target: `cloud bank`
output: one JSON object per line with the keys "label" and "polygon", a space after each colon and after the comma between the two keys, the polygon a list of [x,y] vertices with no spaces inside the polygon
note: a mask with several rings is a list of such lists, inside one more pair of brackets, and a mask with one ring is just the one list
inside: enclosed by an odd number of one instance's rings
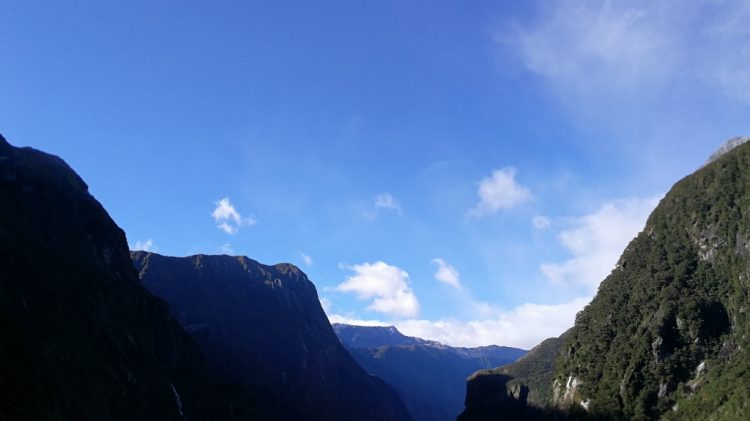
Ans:
{"label": "cloud bank", "polygon": [[414,319],[399,320],[391,322],[358,319],[330,313],[329,318],[331,323],[343,323],[370,326],[379,326],[394,325],[404,334],[437,341],[453,346],[474,347],[495,344],[530,349],[546,338],[558,336],[573,325],[577,313],[590,301],[590,297],[582,297],[563,304],[540,304],[526,303],[505,312],[500,312],[499,317],[483,320],[460,321],[453,319],[436,320],[438,321]]}
{"label": "cloud bank", "polygon": [[594,212],[574,219],[569,227],[558,234],[558,241],[573,257],[561,263],[546,263],[541,265],[540,269],[549,280],[556,283],[571,285],[583,285],[592,293],[596,291],[600,282],[610,273],[626,246],[643,228],[649,215],[659,202],[661,196],[646,198],[632,198],[616,200],[606,203]]}

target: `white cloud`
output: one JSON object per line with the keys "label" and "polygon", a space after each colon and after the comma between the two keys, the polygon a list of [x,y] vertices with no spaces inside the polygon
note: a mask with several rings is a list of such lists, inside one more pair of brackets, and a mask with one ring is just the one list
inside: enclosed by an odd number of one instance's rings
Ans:
{"label": "white cloud", "polygon": [[211,215],[216,222],[219,229],[231,235],[236,234],[241,227],[255,225],[257,222],[253,217],[243,217],[230,202],[229,198],[225,197],[216,202],[215,201],[216,207]]}
{"label": "white cloud", "polygon": [[313,263],[313,259],[311,256],[307,255],[303,252],[300,252],[300,255],[302,259],[306,266],[310,267]]}
{"label": "white cloud", "polygon": [[157,249],[153,240],[152,239],[148,239],[144,241],[137,241],[134,247],[133,246],[133,250],[137,251],[139,250],[143,251],[148,252],[156,251]]}
{"label": "white cloud", "polygon": [[430,263],[437,265],[437,270],[434,275],[434,278],[438,281],[444,283],[453,287],[457,289],[461,289],[460,276],[457,270],[452,266],[446,263],[443,259],[439,258],[434,258]]}
{"label": "white cloud", "polygon": [[468,212],[467,216],[475,218],[490,214],[502,209],[508,209],[516,206],[530,199],[531,195],[530,191],[525,187],[516,182],[515,178],[516,172],[516,168],[508,167],[498,170],[494,170],[490,176],[480,181],[477,193],[480,200],[478,204]]}
{"label": "white cloud", "polygon": [[359,300],[373,300],[367,309],[397,317],[413,317],[419,313],[419,303],[409,284],[409,276],[407,272],[397,267],[380,261],[373,263],[365,263],[345,267],[355,273],[334,289],[341,292],[354,292]]}
{"label": "white cloud", "polygon": [[219,250],[221,254],[232,255],[234,254],[234,251],[230,243],[224,243],[224,244],[220,246]]}
{"label": "white cloud", "polygon": [[437,320],[428,320],[412,319],[389,322],[374,320],[365,320],[333,314],[328,316],[331,322],[373,326],[395,325],[403,334],[438,341],[453,346],[475,347],[494,344],[529,349],[548,337],[557,337],[574,324],[576,314],[590,301],[590,297],[582,297],[563,304],[542,304],[526,303],[505,312],[501,312],[495,317],[490,319],[463,321],[453,319]]}
{"label": "white cloud", "polygon": [[385,192],[374,196],[371,210],[367,210],[363,211],[363,215],[369,220],[374,220],[377,218],[380,209],[390,210],[397,212],[400,216],[402,208],[399,202],[392,194]]}
{"label": "white cloud", "polygon": [[393,210],[400,211],[401,209],[400,203],[391,194],[386,192],[387,193],[382,193],[378,195],[374,198],[374,203],[376,208],[380,208],[389,209]]}
{"label": "white cloud", "polygon": [[540,216],[535,216],[532,220],[532,224],[534,228],[540,231],[543,231],[549,228],[551,224],[551,222],[548,217]]}
{"label": "white cloud", "polygon": [[658,203],[661,196],[648,198],[629,198],[606,203],[593,213],[574,219],[570,228],[562,231],[558,237],[562,246],[573,255],[570,259],[561,263],[546,263],[540,266],[542,271],[551,281],[558,283],[583,285],[593,293],[601,282],[611,271],[627,245],[645,225],[648,216]]}

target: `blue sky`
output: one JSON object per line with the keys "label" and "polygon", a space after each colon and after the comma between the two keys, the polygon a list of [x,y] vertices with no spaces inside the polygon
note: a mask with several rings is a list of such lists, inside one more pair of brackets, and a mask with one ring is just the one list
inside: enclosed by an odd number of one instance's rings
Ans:
{"label": "blue sky", "polygon": [[407,333],[456,345],[502,344],[529,347],[572,326],[574,314],[594,295],[596,287],[670,185],[699,167],[718,146],[731,137],[748,134],[750,103],[750,5],[741,1],[649,2],[645,1],[473,2],[227,2],[223,1],[25,2],[9,0],[0,4],[0,132],[14,145],[32,146],[61,156],[78,172],[128,236],[131,246],[170,255],[229,253],[246,255],[265,263],[294,262],[314,281],[331,320],[394,324]]}

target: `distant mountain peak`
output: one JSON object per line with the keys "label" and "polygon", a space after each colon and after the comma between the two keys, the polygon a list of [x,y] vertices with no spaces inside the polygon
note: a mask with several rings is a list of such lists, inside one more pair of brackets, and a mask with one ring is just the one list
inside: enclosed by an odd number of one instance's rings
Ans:
{"label": "distant mountain peak", "polygon": [[749,141],[750,141],[750,136],[742,136],[740,137],[733,137],[727,141],[722,145],[712,154],[704,165],[707,165],[715,161],[721,157],[735,148]]}
{"label": "distant mountain peak", "polygon": [[422,345],[443,346],[439,342],[426,340],[419,338],[404,335],[394,326],[363,326],[334,323],[333,328],[340,340],[347,346],[358,348],[378,348],[382,346],[399,346]]}

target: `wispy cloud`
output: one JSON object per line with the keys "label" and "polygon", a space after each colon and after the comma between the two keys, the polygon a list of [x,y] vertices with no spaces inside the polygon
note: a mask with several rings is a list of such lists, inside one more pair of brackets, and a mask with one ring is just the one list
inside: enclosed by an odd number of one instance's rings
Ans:
{"label": "wispy cloud", "polygon": [[364,211],[363,214],[367,219],[372,220],[376,219],[381,209],[382,210],[388,210],[393,211],[400,215],[402,211],[400,202],[390,193],[385,192],[377,195],[373,198],[372,204],[372,208]]}
{"label": "wispy cloud", "polygon": [[467,213],[467,217],[472,218],[477,218],[494,213],[501,209],[510,209],[530,199],[531,195],[529,189],[519,184],[515,179],[517,169],[510,167],[494,170],[490,176],[483,179],[478,183],[478,188],[477,193],[479,197],[479,203]]}
{"label": "wispy cloud", "polygon": [[306,266],[310,267],[313,263],[313,258],[303,252],[300,252],[300,256]]}
{"label": "wispy cloud", "polygon": [[409,284],[409,276],[407,272],[395,266],[389,265],[381,261],[373,263],[365,263],[343,267],[354,272],[352,276],[348,277],[345,281],[334,288],[335,292],[354,292],[359,300],[373,300],[367,309],[396,317],[412,317],[418,315],[420,307],[419,303]]}
{"label": "wispy cloud", "polygon": [[234,251],[230,243],[224,243],[219,247],[219,251],[221,254],[232,255],[234,254]]}
{"label": "wispy cloud", "polygon": [[374,198],[374,203],[376,208],[380,208],[393,210],[400,211],[401,209],[400,203],[389,193],[385,192],[387,193],[382,193],[378,195]]}
{"label": "wispy cloud", "polygon": [[144,241],[137,241],[135,245],[133,246],[133,250],[137,251],[139,250],[149,252],[156,251],[157,249],[156,245],[152,239],[148,239]]}
{"label": "wispy cloud", "polygon": [[546,230],[550,227],[551,223],[550,219],[546,217],[542,216],[535,216],[532,220],[532,224],[534,228],[540,231],[542,231]]}
{"label": "wispy cloud", "polygon": [[255,225],[257,222],[253,217],[243,217],[231,203],[229,198],[225,197],[216,202],[215,203],[216,207],[211,215],[217,224],[217,228],[231,235],[236,234],[241,227]]}
{"label": "wispy cloud", "polygon": [[750,17],[750,7],[746,1],[739,0],[682,2],[674,0],[657,2],[642,0],[628,1],[565,0],[545,4],[542,15],[534,21],[496,32],[495,39],[502,45],[516,51],[526,69],[544,78],[557,92],[579,104],[583,101],[594,101],[600,106],[634,99],[651,100],[662,91],[683,84],[690,86],[700,85],[704,88],[719,87],[730,96],[750,103],[750,76],[745,64],[750,56],[750,33],[747,22]]}
{"label": "wispy cloud", "polygon": [[446,263],[443,259],[439,258],[435,258],[430,262],[437,266],[437,270],[434,275],[435,279],[440,282],[451,286],[457,289],[461,289],[460,276],[457,270],[452,266]]}
{"label": "wispy cloud", "polygon": [[551,282],[572,285],[583,285],[591,293],[595,292],[599,284],[611,271],[628,243],[643,229],[648,216],[658,203],[659,197],[621,199],[606,203],[593,213],[573,219],[570,227],[559,233],[558,238],[561,245],[571,253],[572,257],[561,263],[546,263],[541,265],[541,270]]}

